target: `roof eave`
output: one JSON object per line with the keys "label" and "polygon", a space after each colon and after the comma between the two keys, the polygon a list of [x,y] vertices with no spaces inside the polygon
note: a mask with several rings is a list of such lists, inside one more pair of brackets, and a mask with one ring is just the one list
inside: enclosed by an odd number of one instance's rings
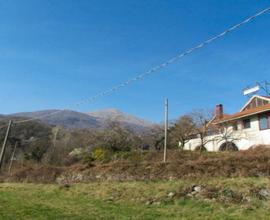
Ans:
{"label": "roof eave", "polygon": [[221,124],[227,122],[229,122],[244,118],[255,115],[269,111],[270,111],[270,109],[264,109],[266,110],[262,110],[257,112],[244,115],[243,115],[236,117],[222,120],[222,119],[216,122],[213,122],[213,124]]}
{"label": "roof eave", "polygon": [[241,108],[240,112],[244,111],[245,108],[251,103],[254,98],[258,98],[268,101],[270,101],[270,98],[258,95],[253,95],[245,105]]}

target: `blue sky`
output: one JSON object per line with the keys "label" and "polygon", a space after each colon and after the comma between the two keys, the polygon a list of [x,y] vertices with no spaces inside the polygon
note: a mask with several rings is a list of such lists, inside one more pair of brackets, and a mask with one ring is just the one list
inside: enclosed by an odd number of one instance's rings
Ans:
{"label": "blue sky", "polygon": [[[0,113],[14,113],[14,112],[64,108],[133,77],[222,31],[264,8],[270,6],[270,2],[262,0],[199,0],[195,1],[183,0],[148,0],[144,1],[118,0],[113,1],[91,0],[0,0],[0,89]],[[242,96],[241,92],[244,87],[257,81],[269,79],[270,73],[269,61],[270,57],[270,12],[224,38],[168,67],[144,80],[122,89],[110,96],[101,98],[92,103],[86,104],[74,110],[89,111],[112,107],[154,121],[162,121],[164,97],[168,97],[170,101],[170,118],[174,118],[198,108],[214,108],[217,103],[224,103],[226,113],[232,113],[239,110],[247,98]]]}

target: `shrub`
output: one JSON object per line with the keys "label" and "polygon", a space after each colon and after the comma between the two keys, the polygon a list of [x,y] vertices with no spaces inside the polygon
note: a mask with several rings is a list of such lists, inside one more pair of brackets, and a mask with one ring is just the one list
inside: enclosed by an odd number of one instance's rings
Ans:
{"label": "shrub", "polygon": [[93,159],[92,154],[86,154],[83,158],[83,163],[87,165],[89,167],[90,167],[94,164],[91,163],[94,161],[94,157]]}
{"label": "shrub", "polygon": [[107,161],[111,158],[108,157],[110,156],[108,150],[107,150],[103,148],[97,148],[93,150],[92,155],[93,160],[101,161],[105,162],[103,161]]}
{"label": "shrub", "polygon": [[127,152],[125,151],[120,151],[122,152],[117,152],[113,154],[111,158],[114,160],[126,160],[132,162],[142,162],[144,159],[146,154],[147,156],[148,154],[148,152],[134,151]]}

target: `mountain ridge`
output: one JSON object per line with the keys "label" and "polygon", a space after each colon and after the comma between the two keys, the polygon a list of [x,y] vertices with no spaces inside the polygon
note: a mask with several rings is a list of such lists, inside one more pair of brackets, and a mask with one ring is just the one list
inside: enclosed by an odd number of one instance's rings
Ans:
{"label": "mountain ridge", "polygon": [[107,127],[110,122],[116,122],[120,124],[120,125],[124,127],[140,133],[150,129],[154,126],[154,123],[129,114],[123,112],[118,109],[112,108],[107,109],[103,109],[98,111],[88,112],[79,112],[71,110],[61,110],[56,114],[52,114],[55,112],[60,110],[55,109],[42,110],[38,111],[28,112],[21,112],[13,114],[7,115],[5,116],[32,118],[40,118],[39,120],[48,124],[55,125],[64,126],[62,127],[77,129],[75,128],[90,129],[103,129]]}

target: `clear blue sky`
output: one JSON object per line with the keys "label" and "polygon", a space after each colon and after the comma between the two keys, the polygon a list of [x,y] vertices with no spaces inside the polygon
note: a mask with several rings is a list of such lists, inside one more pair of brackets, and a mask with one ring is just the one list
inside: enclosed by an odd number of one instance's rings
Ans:
{"label": "clear blue sky", "polygon": [[[185,0],[117,0],[113,1],[87,0],[0,0],[0,12],[0,113],[10,113],[35,110],[63,108],[122,82],[147,70],[152,67],[237,23],[245,18],[270,5],[270,1],[258,0],[199,0],[195,1]],[[189,56],[154,75],[121,90],[108,97],[101,98],[94,103],[84,105],[74,110],[89,111],[112,107],[154,121],[161,121],[163,117],[163,101],[166,96],[170,99],[170,118],[175,118],[196,108],[214,108],[217,103],[224,103],[226,112],[231,113],[238,111],[246,99],[241,93],[242,88],[259,80],[270,79],[270,69],[269,65],[270,55],[270,14],[266,14],[223,39]]]}

